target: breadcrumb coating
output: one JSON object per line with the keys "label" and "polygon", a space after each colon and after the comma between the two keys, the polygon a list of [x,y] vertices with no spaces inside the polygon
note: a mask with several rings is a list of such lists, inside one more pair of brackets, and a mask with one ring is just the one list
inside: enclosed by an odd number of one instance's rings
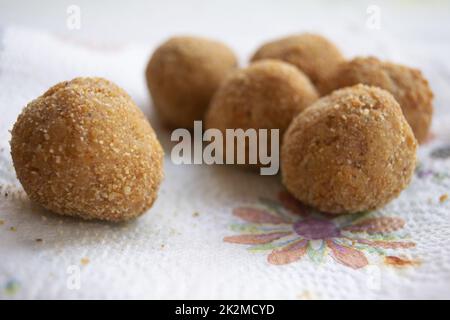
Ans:
{"label": "breadcrumb coating", "polygon": [[329,78],[327,86],[327,92],[340,88],[354,85],[360,83],[379,87],[390,92],[398,102],[419,143],[423,143],[427,139],[432,120],[433,108],[432,104],[433,94],[427,81],[419,70],[407,67],[402,65],[381,61],[373,57],[359,57],[341,64],[334,75]]}
{"label": "breadcrumb coating", "polygon": [[172,128],[182,127],[192,129],[195,120],[202,120],[213,95],[227,74],[237,67],[237,59],[231,49],[219,42],[197,37],[174,37],[165,42],[153,53],[146,70],[147,85],[152,97],[154,105],[161,118],[166,125]]}
{"label": "breadcrumb coating", "polygon": [[278,59],[293,64],[307,75],[320,93],[323,94],[325,83],[332,73],[333,74],[338,66],[344,59],[340,51],[332,42],[320,35],[307,33],[297,35],[293,35],[266,43],[256,51],[251,60],[255,61],[263,59]]}
{"label": "breadcrumb coating", "polygon": [[205,128],[217,128],[225,135],[226,129],[235,129],[239,128],[246,130],[251,128],[258,129],[280,129],[280,139],[294,117],[318,99],[318,94],[307,76],[292,65],[276,60],[263,60],[252,64],[244,69],[237,70],[226,79],[213,97],[210,107],[205,117]]}
{"label": "breadcrumb coating", "polygon": [[285,135],[281,153],[281,165],[283,185],[299,200],[322,211],[337,214],[354,213],[381,207],[397,196],[409,183],[415,168],[417,143],[412,131],[405,119],[399,105],[390,93],[379,88],[362,85],[358,85],[335,91],[331,94],[320,99],[294,119]]}
{"label": "breadcrumb coating", "polygon": [[19,116],[12,130],[11,153],[17,176],[29,197],[44,207],[56,213],[88,219],[97,219],[111,221],[122,221],[139,216],[151,207],[157,196],[158,189],[163,177],[163,151],[152,128],[143,114],[125,91],[107,80],[100,78],[77,78],[70,81],[61,82],[27,105]]}

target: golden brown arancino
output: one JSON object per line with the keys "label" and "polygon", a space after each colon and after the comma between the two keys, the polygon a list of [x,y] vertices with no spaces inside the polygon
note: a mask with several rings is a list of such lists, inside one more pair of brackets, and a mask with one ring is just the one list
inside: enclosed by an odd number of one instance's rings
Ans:
{"label": "golden brown arancino", "polygon": [[390,92],[398,102],[419,143],[423,143],[428,136],[429,130],[431,125],[433,110],[432,102],[433,98],[433,94],[427,80],[423,76],[419,70],[407,67],[402,65],[381,61],[373,57],[363,58],[359,57],[347,62],[342,63],[337,70],[334,75],[329,78],[326,91],[329,92],[336,89],[354,85],[360,83],[379,87]]}
{"label": "golden brown arancino", "polygon": [[202,120],[211,98],[227,74],[237,66],[237,60],[232,50],[220,42],[198,37],[174,37],[165,42],[153,53],[146,70],[147,85],[152,97],[154,105],[159,115],[165,124],[172,128],[193,128],[194,120]]}
{"label": "golden brown arancino", "polygon": [[317,99],[318,95],[314,87],[306,76],[292,65],[276,60],[264,60],[253,63],[249,67],[235,71],[224,81],[214,96],[205,118],[206,128],[217,128],[225,135],[227,129],[279,129],[281,138],[293,118]]}
{"label": "golden brown arancino", "polygon": [[254,54],[251,60],[255,61],[263,59],[278,59],[293,64],[307,75],[320,93],[323,93],[327,78],[334,73],[337,67],[344,59],[338,48],[331,42],[327,39],[319,35],[307,33],[294,35],[269,42],[260,47]]}
{"label": "golden brown arancino", "polygon": [[151,207],[157,196],[157,192],[163,176],[163,152],[154,132],[144,115],[124,90],[102,78],[77,78],[56,85],[27,105],[19,116],[12,130],[11,152],[17,176],[29,197],[47,209],[63,215],[77,216],[86,219],[96,219],[114,221],[128,220],[141,214]]}
{"label": "golden brown arancino", "polygon": [[397,196],[409,184],[415,167],[417,143],[410,127],[406,121],[399,105],[389,92],[378,88],[361,85],[357,85],[335,91],[331,94],[320,99],[294,119],[285,135],[281,153],[282,180],[287,189],[299,200],[322,211],[338,214],[359,212],[379,208]]}

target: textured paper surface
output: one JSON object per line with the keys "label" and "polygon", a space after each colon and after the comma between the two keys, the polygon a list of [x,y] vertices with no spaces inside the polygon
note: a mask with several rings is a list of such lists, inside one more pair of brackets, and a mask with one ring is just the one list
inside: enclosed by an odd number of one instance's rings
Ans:
{"label": "textured paper surface", "polygon": [[[419,149],[420,164],[410,186],[397,199],[381,210],[364,215],[332,219],[303,209],[284,195],[278,177],[262,177],[250,172],[224,166],[176,166],[171,163],[169,133],[162,128],[152,113],[143,73],[147,59],[154,45],[101,46],[19,28],[0,29],[0,231],[0,298],[236,298],[317,299],[332,298],[450,298],[450,202],[444,195],[450,192],[450,136],[448,107],[450,100],[447,85],[450,79],[450,66],[438,46],[406,55],[388,38],[377,38],[370,44],[356,34],[351,42],[345,34],[335,36],[336,43],[355,44],[350,52],[371,53],[423,68],[436,93],[436,112],[433,130],[434,138]],[[132,222],[116,225],[59,217],[40,208],[29,201],[16,180],[9,153],[9,130],[25,104],[41,94],[51,85],[77,76],[100,76],[108,78],[124,88],[149,117],[165,149],[165,179],[155,206],[144,216]],[[313,241],[303,241],[294,230],[312,235]],[[73,290],[72,285],[78,269],[81,288]],[[289,254],[279,249],[291,245]]]}

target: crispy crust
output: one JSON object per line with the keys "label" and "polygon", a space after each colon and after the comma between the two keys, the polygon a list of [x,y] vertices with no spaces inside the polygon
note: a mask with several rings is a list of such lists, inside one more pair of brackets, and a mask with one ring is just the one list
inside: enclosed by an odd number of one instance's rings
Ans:
{"label": "crispy crust", "polygon": [[354,85],[360,83],[379,87],[388,91],[393,95],[400,105],[407,120],[413,130],[418,142],[422,143],[427,139],[432,120],[433,108],[432,104],[433,94],[427,80],[423,76],[419,70],[388,62],[384,62],[372,57],[363,58],[359,57],[347,62],[342,63],[334,75],[329,78],[326,91],[329,92],[336,89]]}
{"label": "crispy crust", "polygon": [[378,88],[362,85],[336,90],[330,95],[320,99],[295,118],[285,134],[281,156],[282,179],[285,186],[300,201],[326,212],[338,214],[359,212],[379,208],[397,196],[409,183],[415,168],[417,143],[410,127],[402,114],[401,108],[389,92]]}
{"label": "crispy crust", "polygon": [[155,108],[166,125],[172,128],[183,127],[192,129],[194,120],[202,120],[211,98],[226,75],[237,66],[237,60],[231,49],[219,42],[197,37],[174,37],[162,44],[153,54],[147,66],[146,73],[147,84],[153,100]]}
{"label": "crispy crust", "polygon": [[12,130],[11,153],[18,178],[30,198],[44,207],[59,214],[111,221],[122,221],[138,216],[151,207],[157,196],[157,191],[163,176],[163,151],[153,130],[143,114],[124,90],[103,78],[76,78],[71,81],[58,83],[41,96],[28,104],[19,116]]}
{"label": "crispy crust", "polygon": [[280,129],[280,138],[282,137],[289,124],[295,116],[306,108],[318,98],[318,94],[309,79],[300,71],[290,64],[275,60],[264,60],[251,64],[248,68],[237,70],[226,79],[214,96],[209,109],[205,117],[206,128],[218,128],[225,136],[225,130],[240,128],[245,130],[250,128],[259,129]]}
{"label": "crispy crust", "polygon": [[294,35],[269,42],[265,44],[256,51],[251,60],[255,61],[263,59],[278,59],[293,64],[307,75],[320,93],[323,93],[325,84],[330,75],[333,74],[338,66],[344,59],[340,51],[335,45],[325,38],[319,35],[307,33],[298,35]]}

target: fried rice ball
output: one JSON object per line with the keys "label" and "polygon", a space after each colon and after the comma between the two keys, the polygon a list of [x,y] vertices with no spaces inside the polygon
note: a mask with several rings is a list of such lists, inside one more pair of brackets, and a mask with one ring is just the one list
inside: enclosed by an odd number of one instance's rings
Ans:
{"label": "fried rice ball", "polygon": [[225,137],[226,129],[280,129],[280,139],[294,117],[318,99],[318,94],[307,76],[292,65],[276,60],[262,60],[254,63],[244,69],[237,70],[224,81],[214,96],[205,118],[205,128],[215,128],[220,130]]}
{"label": "fried rice ball", "polygon": [[409,184],[415,168],[417,143],[412,131],[402,113],[400,106],[390,93],[382,89],[361,85],[357,85],[335,91],[331,94],[320,99],[294,119],[285,135],[281,153],[282,182],[293,196],[304,203],[325,212],[336,214],[354,213],[381,207],[397,196]]}
{"label": "fried rice ball", "polygon": [[342,63],[336,72],[329,80],[327,87],[327,92],[340,88],[354,85],[360,83],[379,87],[388,91],[393,95],[400,105],[406,118],[420,144],[427,139],[432,120],[433,108],[432,104],[433,94],[427,81],[419,70],[407,67],[402,65],[381,61],[373,57],[359,57],[347,62]]}
{"label": "fried rice ball", "polygon": [[324,86],[327,82],[327,78],[334,73],[337,67],[344,59],[338,48],[331,42],[325,38],[316,34],[304,33],[290,36],[266,43],[256,51],[251,60],[255,61],[263,59],[278,59],[293,64],[306,74],[311,80],[321,95],[324,90]]}
{"label": "fried rice ball", "polygon": [[161,45],[153,54],[148,64],[146,71],[147,84],[157,111],[160,117],[166,125],[172,128],[182,127],[192,129],[195,120],[202,120],[213,95],[227,74],[237,67],[237,58],[230,48],[220,42],[198,37],[174,37]]}
{"label": "fried rice ball", "polygon": [[123,89],[105,79],[99,78],[77,78],[70,81],[62,82],[52,87],[41,96],[29,103],[19,116],[12,130],[11,153],[17,176],[26,192],[31,199],[46,208],[58,214],[110,221],[123,221],[139,216],[151,207],[157,197],[157,192],[163,176],[163,151],[152,128],[141,111]]}

